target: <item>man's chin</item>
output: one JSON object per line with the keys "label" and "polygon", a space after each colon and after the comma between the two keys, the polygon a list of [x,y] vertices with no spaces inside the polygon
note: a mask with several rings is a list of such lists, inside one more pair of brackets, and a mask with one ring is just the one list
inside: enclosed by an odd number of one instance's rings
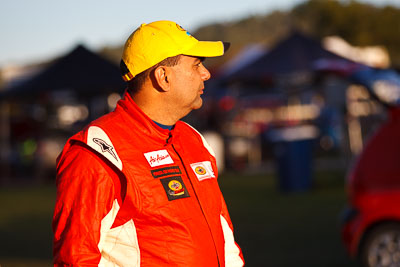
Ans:
{"label": "man's chin", "polygon": [[193,106],[193,108],[194,110],[199,109],[201,108],[203,104],[203,101],[200,97],[198,101],[196,101],[196,102]]}

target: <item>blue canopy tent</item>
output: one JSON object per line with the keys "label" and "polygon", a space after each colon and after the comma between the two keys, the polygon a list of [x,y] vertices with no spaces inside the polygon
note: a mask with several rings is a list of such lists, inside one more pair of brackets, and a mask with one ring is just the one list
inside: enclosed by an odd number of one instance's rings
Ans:
{"label": "blue canopy tent", "polygon": [[124,89],[125,84],[120,75],[119,67],[111,62],[87,49],[83,45],[78,45],[75,49],[60,58],[38,73],[19,84],[14,86],[6,87],[0,94],[0,99],[19,98],[31,98],[50,91],[65,90],[65,89],[72,90],[77,94],[82,96],[100,93],[115,92],[122,93]]}
{"label": "blue canopy tent", "polygon": [[[122,94],[126,86],[120,74],[119,67],[106,59],[79,44],[74,50],[57,59],[36,73],[17,83],[12,83],[0,92],[0,107],[3,107],[0,121],[3,132],[0,141],[3,148],[7,148],[1,156],[0,173],[4,173],[6,177],[25,177],[37,176],[39,180],[48,175],[52,178],[52,171],[55,159],[51,160],[58,152],[57,147],[62,147],[66,139],[88,122],[108,111],[110,107],[108,97],[113,93]],[[30,152],[20,152],[20,147],[25,147],[26,144],[31,144],[32,148]],[[70,121],[66,122],[65,118],[66,114]],[[60,114],[64,114],[64,119]]]}
{"label": "blue canopy tent", "polygon": [[277,44],[267,53],[260,57],[256,60],[243,68],[237,70],[224,78],[223,83],[239,81],[244,84],[265,83],[270,82],[280,77],[284,76],[308,73],[319,71],[335,71],[346,73],[361,65],[333,53],[323,48],[320,42],[295,30],[288,37]]}

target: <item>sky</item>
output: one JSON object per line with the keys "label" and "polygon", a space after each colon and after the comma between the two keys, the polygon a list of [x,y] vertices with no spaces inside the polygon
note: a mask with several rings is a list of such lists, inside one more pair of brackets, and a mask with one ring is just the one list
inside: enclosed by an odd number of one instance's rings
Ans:
{"label": "sky", "polygon": [[[132,31],[142,23],[165,19],[175,21],[188,31],[192,32],[204,25],[216,22],[224,22],[246,17],[250,15],[265,14],[275,10],[287,10],[304,1],[302,0],[247,0],[243,1],[229,0],[202,0],[194,1],[172,0],[141,0],[69,0],[65,1],[53,0],[0,0],[0,68],[12,65],[22,65],[47,60],[70,51],[78,44],[84,44],[89,48],[95,50],[107,45],[115,46],[122,45]],[[400,0],[358,0],[378,5],[390,4],[400,7]]]}

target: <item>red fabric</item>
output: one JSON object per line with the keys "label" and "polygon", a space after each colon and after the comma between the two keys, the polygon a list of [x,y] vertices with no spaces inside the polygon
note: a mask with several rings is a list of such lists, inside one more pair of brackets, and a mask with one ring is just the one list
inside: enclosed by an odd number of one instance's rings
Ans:
{"label": "red fabric", "polygon": [[[57,188],[57,196],[55,210],[53,219],[54,239],[54,257],[56,266],[97,266],[100,259],[100,253],[97,247],[100,236],[100,223],[102,219],[108,212],[111,208],[113,200],[118,197],[114,190],[116,184],[118,188],[119,183],[112,180],[118,180],[118,175],[97,155],[88,148],[80,145],[74,145],[66,152],[58,163]],[[90,162],[90,168],[87,167]]]}
{"label": "red fabric", "polygon": [[[141,111],[127,94],[118,104],[116,110],[93,122],[89,126],[98,126],[106,132],[123,164],[121,172],[103,156],[86,145],[88,135],[87,128],[70,139],[59,158],[57,168],[57,185],[58,191],[53,223],[54,239],[54,263],[58,266],[68,265],[85,266],[97,265],[101,257],[98,247],[100,235],[100,222],[110,210],[113,202],[116,198],[121,207],[113,224],[113,228],[124,224],[132,219],[135,225],[140,251],[140,266],[225,266],[224,239],[220,218],[221,213],[232,227],[231,222],[217,182],[217,171],[215,159],[204,146],[200,135],[185,123],[179,121],[171,132],[160,128]],[[179,179],[183,182],[188,197],[170,200],[161,179]],[[151,167],[144,154],[161,150],[166,151],[174,163]],[[210,161],[215,177],[200,180],[190,164]],[[166,174],[162,177],[155,177],[151,171],[157,170],[161,174],[166,166],[181,170],[179,174]]]}

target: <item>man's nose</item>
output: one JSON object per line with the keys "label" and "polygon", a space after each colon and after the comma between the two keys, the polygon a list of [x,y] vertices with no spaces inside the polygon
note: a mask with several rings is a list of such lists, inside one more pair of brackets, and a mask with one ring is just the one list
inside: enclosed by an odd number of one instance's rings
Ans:
{"label": "man's nose", "polygon": [[207,68],[204,66],[203,66],[201,74],[201,77],[203,81],[206,81],[210,79],[211,75]]}

